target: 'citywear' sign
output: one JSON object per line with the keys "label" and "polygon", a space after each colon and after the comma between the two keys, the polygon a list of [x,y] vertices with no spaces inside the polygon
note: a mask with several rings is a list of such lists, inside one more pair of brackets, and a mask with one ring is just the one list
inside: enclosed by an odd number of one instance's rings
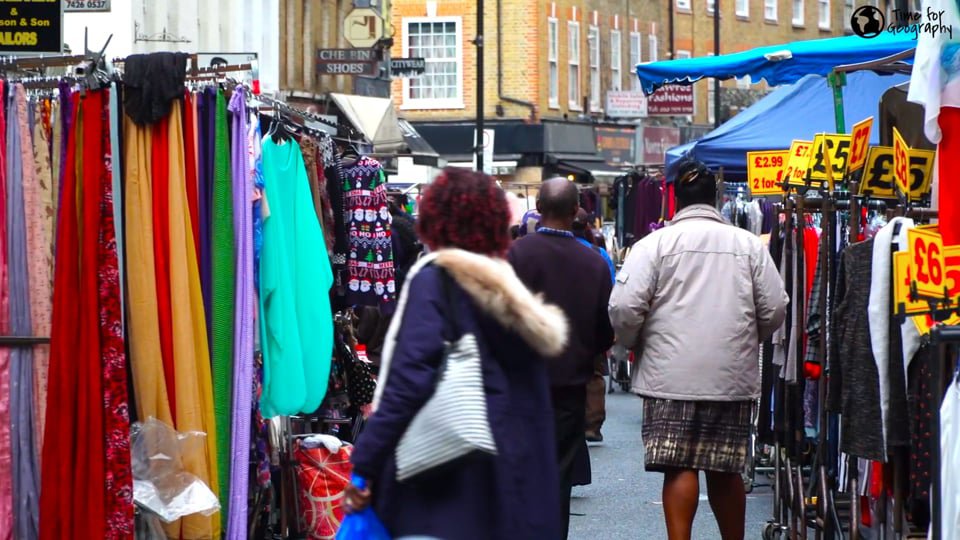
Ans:
{"label": "'citywear' sign", "polygon": [[606,112],[607,116],[613,118],[642,118],[647,116],[648,112],[647,98],[642,91],[610,91],[607,93]]}
{"label": "'citywear' sign", "polygon": [[694,90],[693,86],[668,85],[659,89],[652,95],[647,97],[648,116],[665,116],[688,115],[694,114]]}
{"label": "'citywear' sign", "polygon": [[392,77],[401,78],[409,78],[419,76],[426,72],[426,62],[424,58],[400,58],[398,59],[391,59],[390,64],[390,72]]}
{"label": "'citywear' sign", "polygon": [[93,12],[110,11],[110,0],[66,0],[65,12]]}
{"label": "'citywear' sign", "polygon": [[35,0],[31,2],[24,2],[20,0],[0,0],[0,52],[35,53],[59,53],[62,49],[62,16],[63,4],[61,0]]}
{"label": "'citywear' sign", "polygon": [[377,63],[380,57],[378,51],[371,49],[318,49],[317,58],[318,74],[323,75],[372,75],[376,73]]}
{"label": "'citywear' sign", "polygon": [[643,159],[642,164],[661,164],[665,163],[665,153],[671,148],[680,144],[680,134],[679,129],[674,127],[652,126],[647,126],[637,130],[640,132],[641,152]]}
{"label": "'citywear' sign", "polygon": [[622,165],[627,163],[632,164],[635,162],[635,129],[607,127],[596,127],[597,147],[597,152],[608,164],[616,166]]}

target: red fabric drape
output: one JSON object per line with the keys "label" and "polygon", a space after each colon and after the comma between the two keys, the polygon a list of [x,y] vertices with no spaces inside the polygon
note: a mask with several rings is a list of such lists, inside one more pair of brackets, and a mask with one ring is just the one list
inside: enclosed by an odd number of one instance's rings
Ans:
{"label": "red fabric drape", "polygon": [[938,187],[939,227],[945,245],[955,245],[960,244],[960,196],[960,176],[956,172],[960,166],[960,109],[943,107],[940,111],[939,122],[942,133],[942,139],[938,147]]}
{"label": "red fabric drape", "polygon": [[[75,445],[81,443],[77,411],[75,406],[80,388],[78,381],[80,359],[78,347],[79,326],[79,260],[77,200],[76,152],[75,137],[65,130],[64,137],[69,137],[63,169],[62,195],[57,222],[53,306],[49,376],[48,411],[59,411],[49,416],[45,428],[45,444],[42,450],[42,474],[40,534],[41,540],[59,540],[70,537],[81,526],[86,525],[86,518],[81,519],[80,509],[74,505],[76,465]],[[70,113],[75,119],[79,110],[78,103],[74,102]]]}
{"label": "red fabric drape", "polygon": [[[176,403],[175,367],[173,354],[172,315],[170,284],[169,198],[168,125],[162,121],[153,126],[152,167],[154,250],[161,348],[162,359],[169,402]],[[176,415],[175,407],[170,408],[175,423]]]}
{"label": "red fabric drape", "polygon": [[194,96],[190,91],[186,91],[183,110],[184,139],[185,147],[185,165],[188,205],[191,218],[192,230],[198,261],[200,256],[199,251],[199,221],[197,161],[196,150],[196,139],[197,135],[194,130],[194,111],[193,104]]}

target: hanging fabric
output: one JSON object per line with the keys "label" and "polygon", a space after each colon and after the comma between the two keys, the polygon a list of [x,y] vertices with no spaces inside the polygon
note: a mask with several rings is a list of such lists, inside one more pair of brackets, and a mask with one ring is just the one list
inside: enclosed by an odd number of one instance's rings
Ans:
{"label": "hanging fabric", "polygon": [[347,305],[379,305],[383,309],[392,311],[396,298],[396,288],[390,225],[390,216],[387,203],[386,182],[381,163],[364,155],[352,165],[344,166],[342,171],[345,211],[348,217],[348,235],[349,243]]}
{"label": "hanging fabric", "polygon": [[[171,241],[169,236],[170,224],[170,210],[169,193],[171,185],[169,155],[169,126],[167,121],[160,121],[152,126],[151,164],[152,194],[153,244],[160,337],[160,356],[170,403],[177,404],[177,388],[175,361],[173,354],[173,331],[170,265]],[[173,421],[177,421],[177,408],[172,406]]]}
{"label": "hanging fabric", "polygon": [[[0,531],[8,531],[3,535],[4,540],[8,539],[14,527],[13,521],[12,450],[10,405],[10,363],[11,349],[0,347]],[[0,128],[0,335],[10,335],[9,306],[10,285],[9,278],[7,239],[8,230],[7,223],[6,131]],[[6,109],[4,101],[0,99],[0,125],[6,126]],[[0,80],[0,96],[4,95],[7,88],[4,82]]]}

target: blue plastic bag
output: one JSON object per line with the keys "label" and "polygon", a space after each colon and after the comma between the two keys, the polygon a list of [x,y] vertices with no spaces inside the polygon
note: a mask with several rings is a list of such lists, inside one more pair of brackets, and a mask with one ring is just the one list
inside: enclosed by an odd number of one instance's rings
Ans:
{"label": "blue plastic bag", "polygon": [[[336,536],[336,540],[390,540],[390,536],[385,527],[373,512],[372,507],[356,513],[346,515]],[[366,489],[366,480],[356,475],[352,475],[351,480],[352,484],[361,490]]]}

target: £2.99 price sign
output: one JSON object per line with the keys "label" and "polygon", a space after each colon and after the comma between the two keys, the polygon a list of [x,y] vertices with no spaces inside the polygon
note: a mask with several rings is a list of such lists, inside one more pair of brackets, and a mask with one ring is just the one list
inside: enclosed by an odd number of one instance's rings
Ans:
{"label": "\u00a32.99 price sign", "polygon": [[946,290],[946,278],[943,243],[939,233],[928,229],[914,228],[907,232],[910,260],[909,270],[911,279],[916,285],[916,291],[918,295],[931,298],[943,298]]}
{"label": "\u00a32.99 price sign", "polygon": [[759,151],[747,153],[747,160],[750,195],[755,196],[778,195],[783,193],[782,176],[784,172],[784,166],[788,160],[789,150],[779,150],[775,151]]}
{"label": "\u00a32.99 price sign", "polygon": [[861,169],[866,162],[873,122],[873,116],[866,119],[855,124],[851,132],[851,141],[849,159],[847,166],[848,173]]}
{"label": "\u00a32.99 price sign", "polygon": [[794,140],[789,151],[789,159],[785,167],[784,173],[781,177],[791,186],[806,186],[806,178],[807,167],[813,147],[813,141]]}

